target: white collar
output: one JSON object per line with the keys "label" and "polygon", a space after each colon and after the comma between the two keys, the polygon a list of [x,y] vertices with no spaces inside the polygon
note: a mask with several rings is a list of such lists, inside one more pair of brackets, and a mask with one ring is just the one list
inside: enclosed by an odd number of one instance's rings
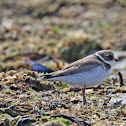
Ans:
{"label": "white collar", "polygon": [[104,60],[104,58],[96,52],[95,55],[101,59],[104,63],[111,65],[111,62]]}

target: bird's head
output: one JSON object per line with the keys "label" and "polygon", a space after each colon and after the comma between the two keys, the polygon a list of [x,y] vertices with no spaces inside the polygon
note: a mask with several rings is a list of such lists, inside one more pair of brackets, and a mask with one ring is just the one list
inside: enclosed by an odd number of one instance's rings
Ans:
{"label": "bird's head", "polygon": [[97,52],[96,51],[95,55],[107,64],[111,65],[111,66],[116,62],[114,61],[118,61],[119,60],[115,58],[113,52],[109,50],[102,50]]}

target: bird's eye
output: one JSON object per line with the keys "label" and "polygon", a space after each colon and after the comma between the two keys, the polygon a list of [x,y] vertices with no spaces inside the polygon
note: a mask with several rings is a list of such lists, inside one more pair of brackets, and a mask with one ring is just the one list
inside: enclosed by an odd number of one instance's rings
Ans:
{"label": "bird's eye", "polygon": [[106,56],[111,60],[113,59],[113,56],[111,55]]}

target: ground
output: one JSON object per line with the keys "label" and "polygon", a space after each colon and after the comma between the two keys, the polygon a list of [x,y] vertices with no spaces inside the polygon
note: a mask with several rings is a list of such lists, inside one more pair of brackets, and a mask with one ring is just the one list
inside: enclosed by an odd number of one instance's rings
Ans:
{"label": "ground", "polygon": [[[69,1],[65,0],[35,0],[37,1],[29,0],[1,0],[0,5],[0,80],[0,126],[21,126],[25,125],[40,126],[38,125],[47,126],[63,126],[67,125],[72,126],[83,125],[85,120],[85,125],[89,125],[91,124],[95,126],[104,125],[126,125],[126,103],[125,99],[126,87],[126,37],[125,35],[126,31],[126,14],[126,4],[124,0],[90,0],[86,1],[82,0],[73,0]],[[109,78],[102,82],[100,86],[89,89],[86,89],[87,104],[82,106],[82,95],[80,89],[63,83],[43,80],[42,77],[43,73],[37,72],[41,67],[38,66],[42,64],[53,71],[61,69],[68,65],[70,63],[85,56],[93,53],[96,51],[103,49],[111,49],[119,57],[120,61],[115,65]],[[121,72],[123,79],[123,85],[121,82],[118,72]]]}

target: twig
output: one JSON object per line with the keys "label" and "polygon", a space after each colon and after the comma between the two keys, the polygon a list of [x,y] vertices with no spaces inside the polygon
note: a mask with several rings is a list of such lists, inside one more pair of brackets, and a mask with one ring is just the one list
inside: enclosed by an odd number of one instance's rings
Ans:
{"label": "twig", "polygon": [[83,126],[91,126],[90,122],[86,121],[83,120],[77,117],[71,115],[61,114],[56,115],[58,114],[54,115],[52,115],[50,116],[55,118],[56,117],[61,117],[71,120],[73,122],[77,123],[79,126],[81,121],[83,124]]}
{"label": "twig", "polygon": [[123,78],[121,72],[118,73],[120,80],[120,87],[124,85],[123,80]]}
{"label": "twig", "polygon": [[115,87],[115,83],[117,80],[117,78],[113,78],[112,76],[113,84]]}

